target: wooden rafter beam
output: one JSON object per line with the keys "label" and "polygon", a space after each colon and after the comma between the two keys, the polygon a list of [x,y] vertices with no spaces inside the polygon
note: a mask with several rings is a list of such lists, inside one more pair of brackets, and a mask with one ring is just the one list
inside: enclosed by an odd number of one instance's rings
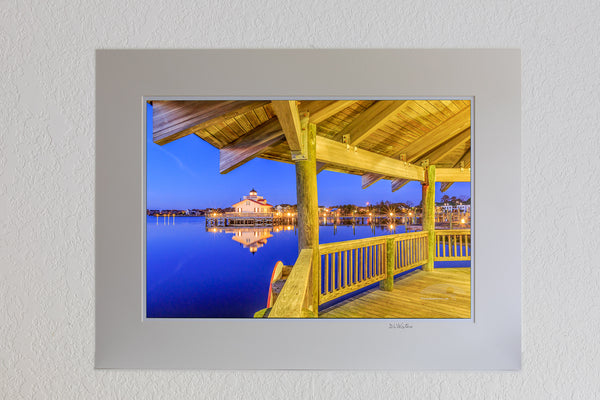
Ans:
{"label": "wooden rafter beam", "polygon": [[[417,162],[418,165],[420,161],[429,160],[429,164],[431,165],[436,163],[440,160],[459,147],[464,145],[470,138],[471,134],[470,127],[462,132],[455,136],[438,147],[426,156]],[[392,192],[396,191],[408,183],[404,180],[393,180],[392,183]]]}
{"label": "wooden rafter beam", "polygon": [[378,174],[368,173],[362,175],[361,180],[362,185],[362,189],[365,189],[372,185],[378,181],[383,178],[383,176]]}
{"label": "wooden rafter beam", "polygon": [[316,144],[318,161],[349,169],[358,170],[367,173],[371,173],[394,177],[420,181],[424,181],[424,168],[375,153],[364,150],[352,151],[354,150],[347,150],[346,145],[334,140],[327,139],[318,135]]}
{"label": "wooden rafter beam", "polygon": [[443,144],[438,147],[422,159],[423,160],[428,159],[430,165],[434,164],[438,162],[452,152],[465,144],[469,140],[471,136],[471,132],[470,128],[469,128],[447,141]]}
{"label": "wooden rafter beam", "polygon": [[453,182],[442,182],[441,185],[441,192],[445,192],[446,191],[455,183]]}
{"label": "wooden rafter beam", "polygon": [[[454,168],[460,167],[462,165],[463,168],[470,168],[471,164],[471,152],[470,148],[454,163]],[[443,182],[441,186],[441,192],[444,192],[450,188],[454,182]]]}
{"label": "wooden rafter beam", "polygon": [[[300,103],[299,110],[301,112],[308,112],[310,116],[309,118],[311,123],[318,124],[337,114],[350,106],[356,101],[352,100],[341,100],[337,101],[333,100],[313,100],[311,101],[304,101]],[[317,163],[317,174],[321,172],[327,168],[327,164],[323,163]]]}
{"label": "wooden rafter beam", "polygon": [[384,178],[384,176],[382,175],[376,175],[375,177],[374,175],[371,185]]}
{"label": "wooden rafter beam", "polygon": [[273,110],[279,120],[290,149],[293,152],[302,152],[302,133],[298,108],[295,100],[280,100],[271,102]]}
{"label": "wooden rafter beam", "polygon": [[339,140],[347,134],[350,138],[349,143],[352,147],[357,145],[386,123],[398,113],[402,107],[406,107],[408,103],[404,100],[394,101],[378,101],[374,103],[357,117],[348,125],[335,136]]}
{"label": "wooden rafter beam", "polygon": [[161,101],[157,100],[152,102],[153,110],[153,142],[160,145],[163,145],[180,138],[199,131],[205,128],[238,116],[269,103],[268,101]]}
{"label": "wooden rafter beam", "polygon": [[398,190],[410,182],[410,180],[402,179],[393,179],[391,183],[392,192],[394,192]]}
{"label": "wooden rafter beam", "polygon": [[354,103],[354,100],[310,100],[308,101],[301,101],[300,105],[298,106],[299,112],[309,112],[309,120],[311,123],[318,124],[345,109]]}
{"label": "wooden rafter beam", "polygon": [[469,182],[471,179],[471,172],[470,168],[436,168],[436,182]]}
{"label": "wooden rafter beam", "polygon": [[[340,140],[347,135],[350,137],[348,144],[351,146],[356,146],[374,132],[386,123],[404,107],[408,107],[408,102],[404,100],[392,101],[377,101],[364,111],[347,126],[335,135],[335,139]],[[368,178],[372,181],[366,185],[362,184],[363,190],[384,177],[373,175]]]}
{"label": "wooden rafter beam", "polygon": [[317,175],[318,174],[324,170],[326,169],[327,165],[326,163],[318,162],[316,164]]}
{"label": "wooden rafter beam", "polygon": [[280,122],[277,118],[273,118],[260,125],[230,144],[221,149],[219,154],[220,162],[219,168],[221,174],[227,173],[249,161],[266,151],[271,147],[282,143],[285,139]]}

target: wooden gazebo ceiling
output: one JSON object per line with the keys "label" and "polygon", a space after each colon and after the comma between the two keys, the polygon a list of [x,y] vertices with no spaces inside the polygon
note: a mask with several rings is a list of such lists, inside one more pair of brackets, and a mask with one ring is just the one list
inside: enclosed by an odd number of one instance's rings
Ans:
{"label": "wooden gazebo ceiling", "polygon": [[396,190],[411,180],[424,181],[423,165],[436,165],[437,173],[446,190],[453,181],[470,181],[470,102],[465,100],[359,100],[306,100],[294,101],[153,101],[153,141],[161,145],[193,133],[220,150],[220,172],[226,173],[256,157],[291,163],[290,130],[299,129],[298,117],[308,113],[309,121],[317,126],[317,169],[363,175],[363,189],[380,179],[392,179],[392,189]]}

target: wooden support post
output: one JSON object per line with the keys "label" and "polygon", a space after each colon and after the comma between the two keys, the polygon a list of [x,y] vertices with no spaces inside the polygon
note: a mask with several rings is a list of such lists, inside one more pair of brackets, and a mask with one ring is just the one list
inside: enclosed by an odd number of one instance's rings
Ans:
{"label": "wooden support post", "polygon": [[392,238],[386,240],[386,278],[380,282],[380,289],[387,291],[392,291],[394,284],[394,272],[395,250],[395,240]]}
{"label": "wooden support post", "polygon": [[435,165],[431,165],[427,167],[426,174],[426,180],[423,186],[423,203],[422,224],[423,230],[428,232],[428,261],[423,267],[423,271],[432,271],[434,267],[435,251],[435,190],[436,174]]}
{"label": "wooden support post", "polygon": [[298,243],[299,253],[304,249],[309,248],[313,249],[313,256],[311,280],[312,302],[312,311],[315,316],[318,316],[318,308],[320,284],[320,256],[318,251],[319,241],[318,203],[317,194],[316,149],[316,125],[309,122],[309,118],[308,113],[301,115],[301,129],[306,130],[307,138],[306,160],[299,160],[295,162],[296,170],[297,204],[298,218]]}

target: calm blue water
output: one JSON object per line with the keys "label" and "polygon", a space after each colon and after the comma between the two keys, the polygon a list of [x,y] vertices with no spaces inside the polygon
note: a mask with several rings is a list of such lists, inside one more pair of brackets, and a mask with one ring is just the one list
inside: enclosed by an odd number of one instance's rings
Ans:
{"label": "calm blue water", "polygon": [[[147,318],[250,318],[257,311],[266,307],[270,278],[275,263],[280,260],[286,265],[293,265],[297,257],[297,233],[291,225],[279,231],[268,229],[230,228],[226,233],[219,229],[215,232],[206,231],[204,217],[179,217],[167,219],[163,217],[147,217]],[[404,226],[398,226],[392,231],[387,227],[359,226],[320,226],[320,244],[404,232]]]}

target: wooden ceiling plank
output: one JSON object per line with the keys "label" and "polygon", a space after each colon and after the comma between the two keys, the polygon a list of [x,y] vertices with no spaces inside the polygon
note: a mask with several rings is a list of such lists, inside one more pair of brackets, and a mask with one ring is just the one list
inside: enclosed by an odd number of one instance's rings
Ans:
{"label": "wooden ceiling plank", "polygon": [[225,143],[219,139],[207,128],[194,133],[201,139],[206,141],[210,144],[219,149],[225,146],[228,143]]}
{"label": "wooden ceiling plank", "polygon": [[167,101],[154,101],[153,111],[153,140],[155,144],[163,145],[172,141],[196,132],[207,127],[227,120],[250,111],[269,102],[266,101],[228,101],[212,102],[190,101],[177,102]]}
{"label": "wooden ceiling plank", "polygon": [[222,148],[219,153],[220,162],[219,169],[221,174],[227,173],[249,161],[263,153],[273,146],[277,145],[283,142],[285,138],[280,122],[277,118],[273,118],[249,132],[232,143]]}
{"label": "wooden ceiling plank", "polygon": [[420,108],[419,113],[422,118],[426,119],[427,121],[435,126],[442,124],[447,118],[434,107],[430,103],[429,101],[415,101],[415,107]]}
{"label": "wooden ceiling plank", "polygon": [[[459,147],[467,142],[470,138],[471,134],[471,130],[469,128],[455,136],[438,147],[422,159],[428,159],[430,164],[434,164]],[[416,163],[419,164],[419,162]]]}
{"label": "wooden ceiling plank", "polygon": [[278,100],[276,101],[272,101],[271,105],[280,123],[291,151],[301,152],[302,148],[301,144],[302,142],[301,135],[302,135],[298,108],[295,100]]}
{"label": "wooden ceiling plank", "polygon": [[406,111],[398,113],[399,120],[398,121],[400,125],[408,131],[413,133],[414,135],[421,136],[427,133],[432,130],[428,128],[421,123],[410,115]]}
{"label": "wooden ceiling plank", "polygon": [[411,102],[410,107],[406,108],[404,112],[410,119],[421,125],[425,128],[426,132],[428,132],[436,128],[440,123],[435,123],[430,121],[428,117],[430,113],[426,112],[415,100],[415,102]]}
{"label": "wooden ceiling plank", "polygon": [[470,110],[465,109],[451,118],[441,125],[422,136],[407,146],[395,152],[392,157],[402,154],[406,154],[407,162],[415,162],[437,147],[442,142],[444,142],[463,132],[465,129],[470,128]]}
{"label": "wooden ceiling plank", "polygon": [[451,118],[454,114],[454,112],[450,111],[441,101],[437,100],[431,100],[430,103],[434,108],[444,115],[445,119]]}
{"label": "wooden ceiling plank", "polygon": [[318,136],[316,145],[317,147],[317,161],[335,165],[350,169],[355,169],[367,173],[373,173],[398,178],[423,181],[425,176],[423,168],[405,162],[364,150],[352,151],[354,150],[347,150],[347,146],[339,142]]}
{"label": "wooden ceiling plank", "polygon": [[457,101],[455,100],[441,100],[442,104],[443,104],[454,114],[458,113],[459,112],[463,109],[463,105]]}
{"label": "wooden ceiling plank", "polygon": [[265,107],[260,107],[253,110],[254,113],[257,117],[261,124],[271,119],[267,113]]}

